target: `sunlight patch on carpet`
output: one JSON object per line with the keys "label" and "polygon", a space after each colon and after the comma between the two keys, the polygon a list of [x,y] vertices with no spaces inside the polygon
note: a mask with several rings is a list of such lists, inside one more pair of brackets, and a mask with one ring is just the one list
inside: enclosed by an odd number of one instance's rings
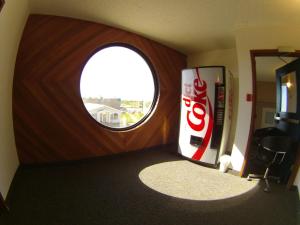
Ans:
{"label": "sunlight patch on carpet", "polygon": [[140,180],[148,187],[158,192],[171,196],[183,199],[194,200],[217,200],[230,198],[241,195],[251,190],[258,185],[258,181],[248,181],[244,178],[239,177],[228,173],[222,173],[216,169],[208,168],[191,162],[186,160],[182,160],[180,161],[164,162],[147,167],[140,172],[139,175]]}

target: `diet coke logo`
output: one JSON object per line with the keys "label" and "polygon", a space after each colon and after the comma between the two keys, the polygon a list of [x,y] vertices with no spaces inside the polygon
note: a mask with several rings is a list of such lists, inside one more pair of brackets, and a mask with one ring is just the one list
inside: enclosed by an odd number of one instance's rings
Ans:
{"label": "diet coke logo", "polygon": [[[193,99],[194,103],[191,110],[187,110],[187,121],[189,125],[193,130],[198,131],[202,131],[205,126],[205,119],[206,111],[207,97],[206,92],[207,86],[205,81],[197,78],[198,79],[194,79],[194,97]],[[185,104],[186,107],[189,108],[191,107],[191,99],[189,98],[184,97],[183,100]],[[196,118],[198,122],[192,121],[191,119],[191,115],[192,115]]]}

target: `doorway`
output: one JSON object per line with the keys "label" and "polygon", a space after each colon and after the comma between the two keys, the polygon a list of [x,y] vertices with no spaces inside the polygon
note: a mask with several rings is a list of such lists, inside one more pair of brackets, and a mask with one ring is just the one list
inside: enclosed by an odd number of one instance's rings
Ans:
{"label": "doorway", "polygon": [[254,126],[254,130],[269,127],[275,127],[276,125],[274,118],[276,111],[276,90],[277,86],[276,85],[276,70],[292,62],[299,58],[290,56],[261,56],[255,57],[256,67],[256,100],[255,115],[254,119],[255,121]]}
{"label": "doorway", "polygon": [[[250,130],[249,135],[247,147],[246,151],[245,156],[244,166],[241,172],[241,175],[246,176],[248,171],[248,166],[249,157],[251,150],[252,136],[255,130],[262,127],[271,126],[274,122],[274,116],[274,108],[276,112],[276,76],[275,69],[276,69],[289,63],[300,57],[300,51],[296,51],[291,53],[285,53],[279,52],[275,48],[275,50],[250,50],[252,69],[252,78],[253,94],[252,109]],[[300,155],[298,154],[294,168],[288,182],[288,188],[292,185],[296,176],[300,163]],[[270,93],[274,93],[273,95]]]}

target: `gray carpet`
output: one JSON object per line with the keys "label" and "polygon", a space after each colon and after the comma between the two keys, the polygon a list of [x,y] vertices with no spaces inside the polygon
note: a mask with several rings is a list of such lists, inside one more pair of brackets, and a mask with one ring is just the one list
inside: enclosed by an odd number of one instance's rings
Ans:
{"label": "gray carpet", "polygon": [[168,146],[169,147],[148,149],[141,151],[77,162],[51,165],[19,167],[15,177],[8,198],[10,213],[0,216],[0,224],[11,225],[114,225],[202,225],[297,225],[297,210],[299,206],[298,191],[287,191],[284,185],[273,184],[271,193],[263,193],[264,184],[259,182],[249,182],[229,174],[223,174],[216,170],[200,166],[185,160],[170,151],[176,151],[176,147]]}

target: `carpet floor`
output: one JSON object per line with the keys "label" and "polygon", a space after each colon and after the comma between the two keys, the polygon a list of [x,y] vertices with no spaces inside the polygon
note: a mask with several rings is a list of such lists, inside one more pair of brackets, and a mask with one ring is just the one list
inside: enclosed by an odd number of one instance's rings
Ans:
{"label": "carpet floor", "polygon": [[11,212],[0,215],[0,224],[7,225],[178,225],[293,225],[297,225],[297,218],[299,214],[299,200],[297,190],[287,191],[284,185],[271,183],[271,193],[263,192],[264,182],[247,181],[237,176],[222,173],[217,170],[201,166],[188,161],[173,153],[176,147],[168,146],[123,154],[70,163],[34,166],[23,166],[18,169],[12,184],[7,200]]}

